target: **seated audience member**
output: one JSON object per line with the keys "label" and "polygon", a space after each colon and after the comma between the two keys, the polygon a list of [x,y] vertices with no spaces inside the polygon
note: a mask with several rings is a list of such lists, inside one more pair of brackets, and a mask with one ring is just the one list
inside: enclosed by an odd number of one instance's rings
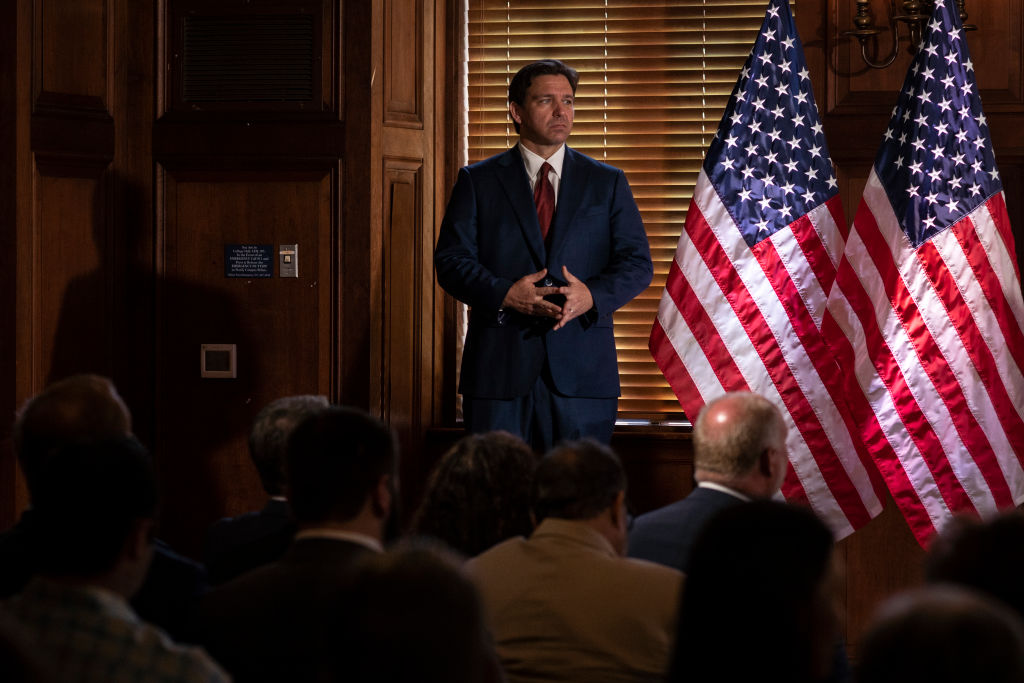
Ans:
{"label": "seated audience member", "polygon": [[966,682],[1003,683],[1024,683],[1024,630],[1018,617],[1006,607],[976,592],[950,585],[928,587],[896,596],[885,603],[862,640],[855,670],[857,683],[962,683]]}
{"label": "seated audience member", "polygon": [[700,413],[694,426],[693,439],[696,487],[686,498],[638,517],[630,533],[629,555],[674,567],[686,573],[692,544],[706,523],[720,510],[752,500],[770,498],[779,491],[788,465],[786,442],[787,428],[777,408],[761,396],[748,392],[735,392],[725,394],[709,402]]}
{"label": "seated audience member", "polygon": [[664,676],[674,631],[676,607],[683,578],[679,571],[645,561],[623,558],[627,542],[626,479],[619,459],[610,449],[589,440],[559,445],[538,463],[532,488],[533,509],[539,524],[529,538],[518,537],[498,544],[466,564],[479,587],[500,660],[510,681],[649,681]]}
{"label": "seated audience member", "polygon": [[228,681],[228,677],[200,648],[176,646],[164,632],[140,619],[126,601],[141,585],[152,557],[157,495],[154,468],[144,448],[132,436],[64,447],[48,457],[45,465],[34,473],[34,530],[31,542],[37,557],[36,574],[20,593],[5,601],[2,609],[24,629],[39,656],[55,667],[58,681],[106,683],[115,680],[159,683]]}
{"label": "seated audience member", "polygon": [[49,662],[45,660],[27,636],[24,629],[4,612],[0,611],[0,681],[7,683],[59,683]]}
{"label": "seated audience member", "polygon": [[239,683],[254,681],[318,681],[330,665],[330,654],[336,645],[327,639],[326,629],[334,615],[347,613],[340,604],[358,559],[381,551],[397,496],[395,485],[397,449],[393,433],[379,420],[353,408],[329,407],[300,423],[289,438],[287,462],[288,497],[298,529],[294,542],[281,559],[252,570],[212,590],[203,602],[200,617],[203,640],[211,654],[226,666]]}
{"label": "seated audience member", "polygon": [[[131,435],[131,414],[113,385],[107,378],[94,375],[77,375],[53,383],[23,406],[14,424],[14,443],[16,455],[24,476],[32,506],[24,512],[15,527],[0,535],[0,598],[12,595],[21,589],[35,572],[35,558],[28,549],[35,529],[35,492],[38,473],[46,464],[50,455],[65,445]],[[198,601],[207,588],[206,574],[202,566],[179,555],[159,539],[154,544],[155,552],[143,585],[132,600],[132,605],[142,618],[161,627],[177,640],[192,640],[188,628]]]}
{"label": "seated audience member", "polygon": [[474,556],[503,540],[520,535],[529,535],[533,528],[530,512],[530,483],[537,459],[533,451],[522,439],[506,432],[497,431],[466,436],[444,455],[432,472],[422,502],[413,519],[411,532],[440,539],[467,557]]}
{"label": "seated audience member", "polygon": [[460,566],[462,559],[418,540],[415,544],[408,543],[385,554],[364,559],[353,580],[343,613],[338,614],[338,627],[331,637],[336,646],[334,680],[355,683],[496,683],[502,680],[500,667],[484,622],[480,598],[475,587]]}
{"label": "seated audience member", "polygon": [[204,559],[211,584],[217,585],[256,567],[280,558],[291,543],[295,527],[285,495],[286,489],[285,462],[288,437],[298,423],[330,405],[325,396],[300,395],[277,399],[262,409],[255,418],[249,436],[249,452],[269,500],[261,510],[219,520],[212,525],[208,532]]}
{"label": "seated audience member", "polygon": [[956,584],[977,590],[999,601],[1017,613],[1024,620],[1024,513],[1011,511],[986,522],[966,517],[955,517],[932,542],[926,564],[926,578],[930,583],[944,582]]}
{"label": "seated audience member", "polygon": [[693,545],[681,603],[677,635],[669,681],[748,683],[752,681],[785,681],[789,683],[806,683],[832,679],[839,622],[837,603],[838,580],[833,553],[833,534],[811,511],[771,501],[758,501],[724,510],[709,521]]}

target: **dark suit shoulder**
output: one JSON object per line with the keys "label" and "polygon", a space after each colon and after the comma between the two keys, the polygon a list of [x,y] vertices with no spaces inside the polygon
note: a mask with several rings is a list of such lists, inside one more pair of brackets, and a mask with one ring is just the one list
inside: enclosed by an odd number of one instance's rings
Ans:
{"label": "dark suit shoulder", "polygon": [[710,519],[722,510],[742,503],[741,499],[714,489],[698,487],[684,499],[637,517],[629,539],[629,556],[652,561],[686,571],[692,544]]}
{"label": "dark suit shoulder", "polygon": [[210,592],[201,604],[200,623],[202,642],[210,653],[228,669],[239,683],[251,681],[291,681],[300,682],[317,680],[318,664],[333,645],[323,641],[330,625],[343,614],[346,590],[362,558],[372,555],[373,551],[359,544],[338,540],[314,538],[297,540],[281,559],[253,570],[226,583]]}
{"label": "dark suit shoulder", "polygon": [[295,529],[286,501],[271,500],[262,510],[248,513],[236,517],[221,519],[214,523],[207,532],[205,559],[211,583],[218,585],[252,569],[280,558],[290,545]]}
{"label": "dark suit shoulder", "polygon": [[618,175],[623,174],[622,170],[609,164],[600,161],[567,146],[566,151],[566,156],[573,163],[584,166],[588,166],[599,172],[614,175]]}
{"label": "dark suit shoulder", "polygon": [[35,573],[34,553],[31,548],[31,533],[32,521],[30,511],[25,511],[15,526],[0,534],[0,598],[7,598],[19,592],[28,582]]}
{"label": "dark suit shoulder", "polygon": [[245,602],[249,596],[257,596],[284,586],[293,591],[316,590],[318,584],[325,586],[340,582],[359,559],[374,552],[364,546],[349,541],[315,538],[296,540],[279,560],[260,566],[217,587],[208,594],[204,603],[208,604]]}
{"label": "dark suit shoulder", "polygon": [[471,173],[483,171],[497,167],[501,167],[508,166],[517,161],[522,165],[522,157],[517,146],[513,147],[497,154],[474,163],[467,165],[464,169]]}

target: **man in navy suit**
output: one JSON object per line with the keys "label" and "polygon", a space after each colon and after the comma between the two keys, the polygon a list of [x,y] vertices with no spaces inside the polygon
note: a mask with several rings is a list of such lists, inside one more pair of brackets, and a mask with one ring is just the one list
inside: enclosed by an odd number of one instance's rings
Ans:
{"label": "man in navy suit", "polygon": [[686,498],[636,518],[629,540],[629,555],[686,571],[692,545],[709,520],[722,510],[751,500],[771,498],[781,487],[788,465],[786,443],[787,427],[776,407],[763,397],[749,392],[731,392],[710,401],[699,414],[693,431],[695,478],[699,484]]}
{"label": "man in navy suit", "polygon": [[466,430],[474,433],[502,429],[519,435],[543,452],[559,440],[590,437],[607,444],[612,434],[620,389],[611,314],[649,286],[653,273],[648,242],[637,207],[623,172],[570,149],[565,143],[572,129],[578,73],[558,60],[545,60],[522,67],[509,85],[509,112],[521,140],[509,151],[461,169],[445,214],[435,252],[437,280],[450,295],[471,306],[460,381]]}
{"label": "man in navy suit", "polygon": [[262,409],[254,419],[249,437],[249,452],[268,498],[264,508],[238,516],[220,519],[208,528],[204,558],[211,584],[219,585],[252,569],[278,559],[287,551],[296,529],[286,497],[286,455],[288,438],[297,425],[331,405],[325,396],[300,395],[276,399]]}

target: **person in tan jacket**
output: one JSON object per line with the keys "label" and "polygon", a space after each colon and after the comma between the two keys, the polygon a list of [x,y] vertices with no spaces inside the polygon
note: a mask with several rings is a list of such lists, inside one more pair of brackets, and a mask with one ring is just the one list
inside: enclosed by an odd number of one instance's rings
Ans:
{"label": "person in tan jacket", "polygon": [[518,537],[505,541],[471,560],[467,565],[480,590],[499,657],[510,681],[587,681],[592,683],[659,680],[668,666],[683,575],[677,570],[641,560],[624,558],[627,544],[626,478],[619,459],[609,448],[591,441],[579,441],[558,446],[539,463],[532,489],[533,509],[539,525],[529,538]]}

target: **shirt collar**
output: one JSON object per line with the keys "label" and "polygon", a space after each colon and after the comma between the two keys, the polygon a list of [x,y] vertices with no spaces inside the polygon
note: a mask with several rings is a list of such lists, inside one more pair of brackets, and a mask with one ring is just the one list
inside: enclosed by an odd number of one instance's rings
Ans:
{"label": "shirt collar", "polygon": [[304,539],[326,539],[346,541],[362,545],[376,552],[380,553],[384,552],[383,547],[379,540],[365,534],[349,531],[337,529],[319,528],[310,528],[298,532],[295,537],[296,541]]}
{"label": "shirt collar", "polygon": [[715,490],[730,495],[743,501],[744,502],[751,502],[752,499],[748,496],[736,490],[714,482],[703,481],[698,483],[698,487]]}
{"label": "shirt collar", "polygon": [[565,152],[565,146],[564,142],[547,160],[526,148],[521,141],[518,145],[521,155],[524,161],[529,178],[533,179],[539,172],[542,165],[545,161],[551,165],[552,169],[558,178],[561,178]]}

